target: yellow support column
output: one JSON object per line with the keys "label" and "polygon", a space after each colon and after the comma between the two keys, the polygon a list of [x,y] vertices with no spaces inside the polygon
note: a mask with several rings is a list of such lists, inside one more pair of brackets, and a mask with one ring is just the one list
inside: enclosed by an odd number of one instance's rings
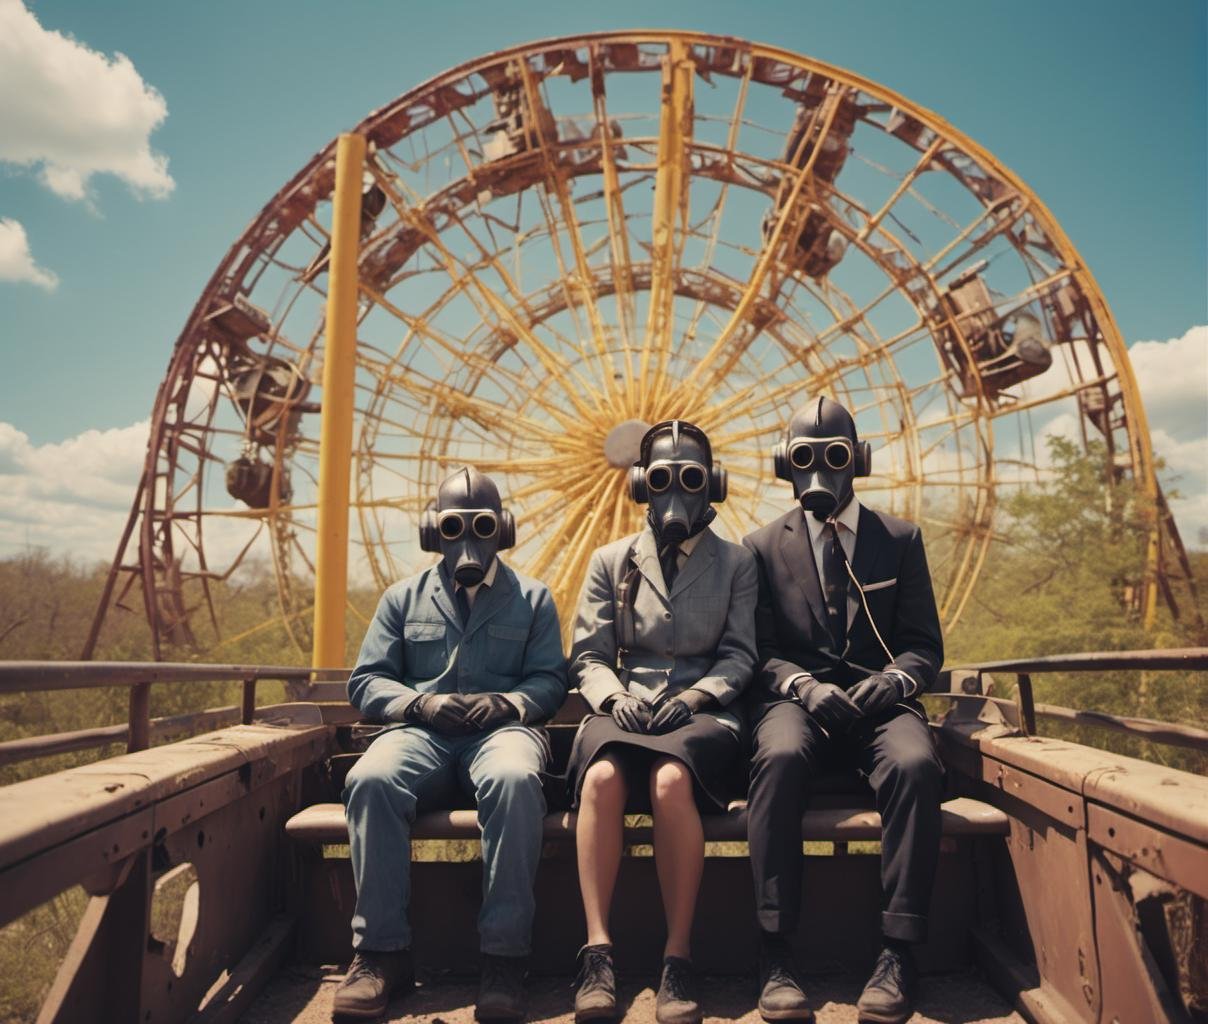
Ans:
{"label": "yellow support column", "polygon": [[323,366],[316,563],[312,668],[341,666],[345,659],[345,610],[347,591],[349,500],[356,360],[358,295],[358,266],[362,181],[366,144],[363,135],[349,133],[340,135],[337,143]]}

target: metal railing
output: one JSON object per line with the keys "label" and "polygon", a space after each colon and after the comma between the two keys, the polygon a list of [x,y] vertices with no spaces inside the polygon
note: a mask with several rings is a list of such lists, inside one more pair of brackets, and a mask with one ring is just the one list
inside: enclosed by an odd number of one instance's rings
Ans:
{"label": "metal railing", "polygon": [[[1141,671],[1208,671],[1208,647],[1081,653],[964,665],[946,669],[945,674],[964,673],[970,684],[967,692],[940,692],[934,696],[985,701],[1018,709],[1020,730],[1026,735],[1036,735],[1036,717],[1057,719],[1080,725],[1087,725],[1124,733],[1156,742],[1208,751],[1208,730],[1193,726],[1035,702],[1031,676],[1042,673],[1136,670]],[[1017,686],[1016,700],[986,695],[982,684],[983,676],[1015,675]]]}
{"label": "metal railing", "polygon": [[[349,668],[311,669],[299,666],[260,666],[157,662],[36,662],[0,661],[0,695],[28,692],[130,687],[128,723],[0,742],[0,766],[60,753],[97,748],[125,740],[128,753],[148,748],[152,739],[176,738],[238,722],[250,724],[255,717],[257,683],[263,679],[297,684],[348,679]],[[150,715],[150,692],[152,684],[197,684],[216,682],[241,682],[243,691],[240,705],[152,719]]]}
{"label": "metal railing", "polygon": [[[178,738],[240,722],[249,723],[254,719],[257,683],[263,679],[299,684],[346,681],[350,668],[309,669],[304,667],[154,662],[0,662],[0,695],[37,691],[54,691],[122,686],[130,688],[128,723],[0,742],[0,766],[57,754],[95,748],[125,741],[127,753],[147,748],[154,739]],[[1082,653],[964,665],[944,670],[946,674],[965,673],[972,683],[969,692],[937,693],[941,698],[981,700],[1017,709],[1021,731],[1035,736],[1037,716],[1118,731],[1157,742],[1208,751],[1208,730],[1190,725],[1035,703],[1032,680],[1034,674],[1055,672],[1208,670],[1208,647],[1175,649]],[[226,681],[242,683],[242,704],[153,719],[149,716],[151,685],[183,685]],[[983,694],[983,676],[1014,675],[1018,684],[1016,700]]]}

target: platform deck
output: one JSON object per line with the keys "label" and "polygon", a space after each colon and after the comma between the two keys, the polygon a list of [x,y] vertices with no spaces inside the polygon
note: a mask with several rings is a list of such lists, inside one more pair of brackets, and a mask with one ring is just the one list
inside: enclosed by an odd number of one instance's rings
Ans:
{"label": "platform deck", "polygon": [[[242,1024],[329,1024],[333,994],[342,977],[342,967],[288,967],[282,970],[241,1018]],[[927,976],[923,979],[919,1009],[910,1024],[1024,1024],[1024,1020],[984,980],[972,973]],[[391,1024],[426,1022],[434,1024],[473,1024],[474,983],[464,978],[428,978],[409,996],[394,998],[383,1021]],[[707,1021],[762,1024],[754,1008],[754,981],[731,979],[705,979],[702,994]],[[864,979],[853,976],[832,976],[806,979],[818,1024],[856,1024],[855,1006]],[[571,1024],[571,978],[546,976],[529,979],[527,1020],[533,1024]],[[622,1019],[626,1024],[654,1024],[654,978],[635,975],[620,977],[620,994],[626,1011]]]}

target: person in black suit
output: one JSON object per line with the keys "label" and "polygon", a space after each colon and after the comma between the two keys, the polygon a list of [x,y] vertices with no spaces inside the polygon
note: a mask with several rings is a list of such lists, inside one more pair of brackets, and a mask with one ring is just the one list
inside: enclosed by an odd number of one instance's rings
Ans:
{"label": "person in black suit", "polygon": [[801,821],[809,780],[828,762],[852,763],[871,784],[882,819],[883,948],[858,1004],[860,1021],[905,1022],[912,1012],[918,978],[910,945],[924,941],[941,834],[940,812],[943,772],[918,695],[933,685],[943,661],[942,635],[920,530],[911,523],[861,506],[852,492],[853,476],[869,474],[870,448],[858,439],[853,418],[841,405],[823,396],[796,413],[774,455],[777,477],[791,481],[799,506],[743,539],[755,556],[761,582],[755,620],[760,667],[750,690],[753,750],[748,810],[748,831],[761,940],[759,1010],[766,1020],[809,1020],[813,1017],[793,964],[788,940],[799,923],[803,863]]}

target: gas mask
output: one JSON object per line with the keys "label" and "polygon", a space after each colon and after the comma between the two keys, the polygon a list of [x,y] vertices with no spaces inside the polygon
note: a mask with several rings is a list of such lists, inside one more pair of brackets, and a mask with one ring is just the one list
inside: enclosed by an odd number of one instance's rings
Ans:
{"label": "gas mask", "polygon": [[710,503],[724,501],[726,494],[726,473],[719,463],[713,461],[709,441],[702,430],[690,423],[674,420],[657,423],[647,431],[641,442],[641,457],[629,471],[630,495],[635,502],[649,504],[648,520],[660,543],[680,543],[704,529],[716,515]]}
{"label": "gas mask", "polygon": [[420,546],[423,551],[440,552],[449,577],[463,586],[474,586],[481,583],[498,551],[513,547],[515,540],[515,525],[511,513],[503,509],[497,488],[491,479],[472,467],[461,467],[440,484],[436,500],[424,511],[420,525]]}
{"label": "gas mask", "polygon": [[858,440],[854,420],[844,407],[826,397],[821,397],[793,416],[783,439],[773,450],[775,477],[791,482],[795,496],[804,510],[823,520],[838,515],[853,497],[853,478],[869,476],[871,465],[871,452],[869,444]]}

